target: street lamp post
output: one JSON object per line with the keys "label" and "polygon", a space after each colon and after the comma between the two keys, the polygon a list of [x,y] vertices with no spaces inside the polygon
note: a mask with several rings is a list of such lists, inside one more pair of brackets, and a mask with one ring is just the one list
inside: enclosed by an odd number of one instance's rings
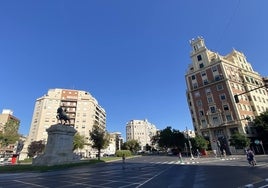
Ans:
{"label": "street lamp post", "polygon": [[186,155],[188,158],[188,153],[187,144],[185,143]]}

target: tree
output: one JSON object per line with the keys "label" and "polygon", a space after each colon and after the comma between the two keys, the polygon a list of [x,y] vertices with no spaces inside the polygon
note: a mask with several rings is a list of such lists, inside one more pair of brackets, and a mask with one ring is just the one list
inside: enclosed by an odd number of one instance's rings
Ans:
{"label": "tree", "polygon": [[28,155],[29,157],[33,157],[41,153],[43,153],[44,149],[45,149],[45,145],[42,140],[38,141],[35,141],[31,142],[31,143],[28,147]]}
{"label": "tree", "polygon": [[182,150],[183,146],[184,148],[185,139],[186,141],[184,134],[177,130],[173,129],[172,134],[172,140],[171,147],[176,148],[179,150]]}
{"label": "tree", "polygon": [[160,131],[160,133],[158,143],[159,147],[161,147],[165,149],[165,150],[171,146],[172,140],[171,142],[172,138],[172,130],[170,126],[169,126],[164,129]]}
{"label": "tree", "polygon": [[20,136],[18,133],[19,124],[18,121],[11,119],[10,118],[4,126],[4,131],[0,133],[0,139],[1,145],[2,147],[6,147],[11,144],[14,144],[19,140]]}
{"label": "tree", "polygon": [[74,135],[73,146],[73,150],[79,149],[83,149],[86,144],[85,136],[80,135],[78,132]]}
{"label": "tree", "polygon": [[133,153],[136,153],[139,149],[140,151],[141,147],[137,140],[128,140],[127,142],[123,143],[123,144],[122,148],[128,150],[129,150]]}
{"label": "tree", "polygon": [[107,132],[102,129],[97,125],[94,125],[92,131],[90,131],[90,140],[93,142],[92,147],[98,150],[98,160],[100,160],[101,149],[105,149],[109,144],[109,136]]}
{"label": "tree", "polygon": [[261,113],[258,117],[257,115],[253,121],[253,125],[256,129],[258,135],[258,139],[259,139],[265,144],[263,145],[267,145],[268,143],[268,136],[267,138],[268,132],[268,111],[267,111],[263,113]]}
{"label": "tree", "polygon": [[248,147],[250,145],[250,141],[249,138],[248,138],[244,135],[240,133],[237,132],[233,134],[229,140],[230,142],[230,146],[234,146],[237,149],[242,149]]}
{"label": "tree", "polygon": [[191,138],[191,141],[193,149],[195,150],[199,149],[200,150],[205,149],[205,151],[208,147],[208,141],[203,137],[199,135],[197,135],[193,138]]}
{"label": "tree", "polygon": [[179,131],[175,129],[173,129],[169,126],[164,129],[160,131],[158,142],[159,147],[161,147],[165,149],[166,151],[169,148],[176,148],[180,150],[184,147],[185,139],[184,134]]}

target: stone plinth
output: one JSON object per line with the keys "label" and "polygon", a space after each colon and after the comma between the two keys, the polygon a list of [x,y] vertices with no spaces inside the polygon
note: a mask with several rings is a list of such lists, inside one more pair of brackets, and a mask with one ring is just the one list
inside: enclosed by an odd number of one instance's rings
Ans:
{"label": "stone plinth", "polygon": [[32,164],[36,166],[49,166],[53,165],[70,163],[74,162],[78,162],[80,159],[77,155],[73,153],[73,139],[74,135],[77,131],[71,126],[64,125],[60,124],[56,124],[47,129],[48,137],[47,144],[45,148],[44,154],[40,155],[33,159],[33,163]]}

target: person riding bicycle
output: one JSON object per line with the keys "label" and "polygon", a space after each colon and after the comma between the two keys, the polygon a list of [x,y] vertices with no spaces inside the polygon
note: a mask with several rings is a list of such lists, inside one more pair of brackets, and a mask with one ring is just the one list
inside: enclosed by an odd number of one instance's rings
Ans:
{"label": "person riding bicycle", "polygon": [[254,154],[252,150],[250,149],[248,149],[247,152],[247,159],[249,164],[252,165],[256,165]]}

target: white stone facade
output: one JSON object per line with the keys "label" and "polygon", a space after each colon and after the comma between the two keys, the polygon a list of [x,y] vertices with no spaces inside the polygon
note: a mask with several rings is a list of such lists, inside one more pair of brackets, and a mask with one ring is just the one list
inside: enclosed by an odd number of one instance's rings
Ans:
{"label": "white stone facade", "polygon": [[141,150],[146,150],[146,145],[147,143],[150,147],[151,145],[151,138],[157,133],[157,129],[156,126],[149,122],[145,119],[146,120],[132,120],[127,123],[126,128],[126,141],[133,140],[137,140],[139,143],[141,147]]}

